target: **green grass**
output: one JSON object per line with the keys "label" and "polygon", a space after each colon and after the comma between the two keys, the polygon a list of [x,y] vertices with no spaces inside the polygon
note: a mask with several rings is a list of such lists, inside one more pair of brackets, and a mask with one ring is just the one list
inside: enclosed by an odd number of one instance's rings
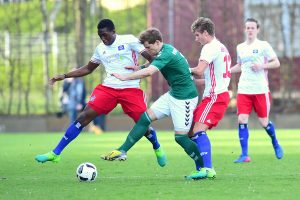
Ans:
{"label": "green grass", "polygon": [[[52,149],[61,137],[61,134],[0,134],[0,200],[23,199],[103,199],[107,200],[118,199],[126,200],[130,199],[186,199],[232,199],[251,199],[255,200],[278,199],[298,199],[300,195],[299,148],[300,135],[298,130],[278,130],[277,134],[285,153],[283,160],[276,160],[269,138],[263,130],[251,131],[249,152],[252,159],[252,163],[242,164],[234,164],[233,160],[239,155],[240,151],[236,130],[214,130],[209,132],[213,149],[213,156],[214,166],[217,172],[216,180],[185,181],[183,177],[195,169],[191,159],[187,157],[181,148],[177,145],[171,132],[160,132],[159,137],[168,157],[168,163],[166,167],[162,168],[158,166],[153,152],[147,140],[143,138],[128,154],[128,160],[124,162],[111,162],[100,160],[99,156],[119,146],[126,136],[126,133],[108,133],[101,135],[96,135],[85,133],[81,135],[63,152],[61,161],[56,164],[51,163],[39,164],[34,161],[34,155],[44,153]],[[79,164],[86,161],[94,163],[98,169],[98,177],[94,183],[82,183],[77,181],[75,174],[76,169]]]}

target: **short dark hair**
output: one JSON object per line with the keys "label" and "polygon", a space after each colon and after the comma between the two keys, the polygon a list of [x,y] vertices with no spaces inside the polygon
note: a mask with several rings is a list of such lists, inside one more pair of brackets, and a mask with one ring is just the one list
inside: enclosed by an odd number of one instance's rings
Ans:
{"label": "short dark hair", "polygon": [[215,26],[211,19],[203,17],[200,17],[194,21],[191,26],[191,30],[193,34],[194,33],[197,31],[201,33],[202,33],[206,30],[207,31],[209,35],[214,36],[215,34]]}
{"label": "short dark hair", "polygon": [[114,22],[113,24],[112,20],[108,19],[103,19],[98,23],[97,27],[98,31],[100,29],[107,28],[108,31],[114,31],[115,29]]}
{"label": "short dark hair", "polygon": [[150,28],[146,30],[141,33],[139,37],[140,43],[143,44],[147,41],[150,44],[154,44],[156,40],[159,40],[161,43],[163,40],[162,35],[160,31],[156,28]]}
{"label": "short dark hair", "polygon": [[245,20],[245,24],[247,22],[255,22],[257,25],[257,29],[261,28],[260,27],[260,25],[258,21],[259,20],[257,20],[253,18],[248,18]]}

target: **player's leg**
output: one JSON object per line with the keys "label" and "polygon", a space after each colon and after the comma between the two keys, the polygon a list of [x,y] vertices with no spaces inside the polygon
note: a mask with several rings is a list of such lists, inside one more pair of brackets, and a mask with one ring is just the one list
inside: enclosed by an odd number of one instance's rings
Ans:
{"label": "player's leg", "polygon": [[[146,98],[145,94],[141,89],[135,88],[130,88],[126,89],[120,90],[119,104],[120,103],[123,109],[124,113],[125,113],[136,122],[138,121],[140,117],[147,109]],[[156,135],[154,128],[150,127],[149,128],[145,133],[145,137],[152,143],[153,149],[158,149],[160,146],[159,142]]]}
{"label": "player's leg", "polygon": [[252,100],[253,96],[251,95],[238,94],[237,97],[238,123],[239,123],[238,128],[239,141],[240,143],[241,149],[241,153],[239,157],[233,162],[235,163],[251,162],[251,159],[248,154],[248,143],[249,135],[248,124],[249,114],[251,113],[252,109]]}
{"label": "player's leg", "polygon": [[140,118],[129,133],[125,141],[117,150],[113,150],[113,151],[105,155],[101,156],[102,159],[111,161],[116,160],[125,160],[126,158],[126,152],[138,141],[142,138],[149,127],[150,123],[155,120],[155,116],[153,116],[153,112],[149,108],[148,111],[143,113],[140,117]]}
{"label": "player's leg", "polygon": [[212,159],[212,150],[210,140],[206,132],[209,129],[215,126],[217,126],[218,122],[222,119],[227,109],[230,99],[228,91],[208,98],[204,98],[200,105],[196,108],[195,112],[194,120],[195,124],[193,129],[194,135],[192,138],[196,143],[201,156],[203,160],[203,169],[200,170],[200,172],[205,172],[207,178],[216,178],[216,173],[213,168]]}
{"label": "player's leg", "polygon": [[[146,101],[144,92],[140,89],[132,88],[128,89],[126,89],[122,90],[121,97],[119,101],[125,113],[136,122],[138,121],[140,117],[146,110],[147,104],[146,106]],[[166,156],[161,146],[157,137],[155,129],[153,127],[149,127],[147,131],[146,131],[144,135],[147,139],[152,145],[155,154],[159,165],[163,167],[164,166],[166,165]]]}
{"label": "player's leg", "polygon": [[102,114],[106,114],[112,110],[116,105],[115,97],[111,95],[107,88],[103,87],[102,85],[98,85],[94,90],[91,96],[87,106],[85,108],[81,113],[75,122],[71,124],[58,144],[52,151],[45,154],[39,155],[34,158],[39,162],[44,162],[49,161],[58,162],[60,158],[60,154],[67,145],[79,135],[83,128],[91,122],[97,115]]}
{"label": "player's leg", "polygon": [[87,105],[85,109],[84,110],[79,116],[75,122],[71,124],[58,144],[52,151],[45,154],[38,155],[35,157],[36,161],[43,163],[48,161],[57,162],[60,160],[60,155],[64,148],[79,135],[83,128],[84,127],[98,115],[98,113],[88,106]]}
{"label": "player's leg", "polygon": [[[139,140],[140,140],[145,133],[148,129],[151,122],[169,115],[169,108],[165,105],[167,105],[167,96],[166,94],[162,96],[155,102],[154,102],[150,109],[149,109],[141,115],[139,119],[136,123],[133,128],[128,135],[124,143],[116,150],[115,150],[108,154],[102,156],[101,158],[105,160],[116,160],[115,158],[119,155],[126,154],[127,151]],[[164,162],[166,162],[165,156],[164,154],[162,155],[158,155],[163,158],[164,158]],[[153,110],[154,109],[161,111],[162,112],[158,112],[154,113]],[[158,159],[160,165],[164,164],[166,163],[161,163]],[[127,111],[127,108],[122,108]]]}
{"label": "player's leg", "polygon": [[191,173],[194,175],[193,177],[189,176],[184,177],[189,180],[192,179],[199,179],[203,178],[206,174],[205,173],[199,174],[199,169],[202,165],[203,167],[203,162],[199,152],[195,143],[189,138],[188,134],[193,123],[193,113],[198,102],[198,97],[192,98],[194,99],[180,100],[176,99],[169,95],[169,104],[168,106],[170,110],[170,113],[174,127],[175,133],[175,140],[183,149],[186,153],[196,164],[196,174],[195,172]]}
{"label": "player's leg", "polygon": [[259,122],[264,129],[265,129],[267,133],[270,137],[272,142],[272,145],[274,149],[275,155],[277,159],[281,159],[283,156],[283,150],[281,146],[280,146],[276,136],[276,133],[274,124],[270,121],[269,120],[268,116],[269,116],[270,107],[271,103],[271,94],[269,93],[265,93],[267,94],[262,94],[256,95],[256,97],[254,105],[255,110],[258,116]]}

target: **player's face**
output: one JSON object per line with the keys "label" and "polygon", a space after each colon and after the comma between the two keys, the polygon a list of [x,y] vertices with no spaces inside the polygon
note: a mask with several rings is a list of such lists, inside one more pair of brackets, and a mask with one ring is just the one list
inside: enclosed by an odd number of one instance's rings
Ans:
{"label": "player's face", "polygon": [[153,44],[149,44],[146,40],[143,45],[144,45],[144,46],[151,55],[153,56],[157,55],[160,50],[160,43],[158,40]]}
{"label": "player's face", "polygon": [[203,33],[201,33],[197,31],[196,30],[194,34],[195,38],[195,41],[200,43],[201,45],[205,45],[207,42],[205,31],[206,32],[205,30]]}
{"label": "player's face", "polygon": [[257,36],[259,32],[259,28],[258,30],[257,25],[255,22],[246,22],[245,25],[245,31],[247,39],[248,40],[252,40],[256,39]]}
{"label": "player's face", "polygon": [[115,32],[116,31],[110,31],[106,29],[108,28],[102,28],[104,29],[99,29],[98,31],[98,35],[104,44],[108,46],[109,45],[110,45],[114,42],[116,37]]}

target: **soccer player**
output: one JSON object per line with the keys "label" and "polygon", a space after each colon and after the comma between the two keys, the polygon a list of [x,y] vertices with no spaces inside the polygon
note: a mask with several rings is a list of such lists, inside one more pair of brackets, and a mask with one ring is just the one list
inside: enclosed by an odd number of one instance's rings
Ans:
{"label": "soccer player", "polygon": [[268,84],[268,76],[267,78],[268,69],[278,68],[280,64],[275,52],[268,42],[259,40],[257,36],[259,32],[259,24],[257,20],[249,17],[245,22],[246,41],[237,46],[237,63],[231,70],[232,73],[242,72],[238,83],[237,106],[237,111],[239,127],[238,128],[240,144],[242,149],[242,152],[238,159],[233,162],[237,163],[250,162],[251,160],[248,154],[248,137],[249,139],[248,122],[249,116],[253,108],[257,115],[260,125],[264,128],[271,139],[272,143],[277,159],[281,159],[283,156],[283,151],[277,140],[273,123],[269,119],[269,114],[271,102],[271,96]]}
{"label": "soccer player", "polygon": [[[96,48],[93,55],[87,65],[63,75],[58,75],[50,79],[50,84],[72,77],[81,77],[91,73],[102,63],[107,74],[103,84],[99,84],[94,90],[87,105],[83,111],[78,117],[73,124],[70,125],[59,143],[51,152],[36,156],[35,159],[39,162],[45,162],[49,161],[56,162],[60,161],[60,155],[62,151],[71,141],[77,137],[84,127],[90,123],[96,116],[103,114],[107,114],[115,108],[119,103],[122,107],[124,112],[125,113],[136,122],[139,118],[147,109],[144,92],[140,88],[140,79],[135,80],[121,81],[110,74],[115,73],[130,74],[134,71],[130,69],[125,69],[126,66],[133,65],[138,65],[138,56],[139,52],[147,60],[151,61],[153,57],[146,50],[143,45],[139,43],[138,39],[132,35],[116,35],[114,23],[109,19],[103,19],[97,24],[98,34],[103,43],[100,43]],[[165,166],[166,162],[166,157],[157,139],[156,134],[154,129],[150,127],[149,129],[145,129],[143,133],[152,144],[154,150],[157,157],[158,164],[161,166]],[[126,155],[123,156],[116,159],[118,160],[126,160]]]}
{"label": "soccer player", "polygon": [[205,87],[202,100],[195,110],[194,113],[194,123],[192,139],[196,144],[203,160],[203,167],[197,166],[198,170],[185,178],[189,180],[193,179],[195,180],[205,178],[216,178],[216,173],[212,164],[212,153],[210,141],[207,135],[207,130],[217,125],[218,123],[223,117],[228,106],[230,99],[228,91],[228,86],[230,82],[230,76],[231,58],[226,47],[221,42],[215,38],[215,30],[214,23],[208,18],[200,17],[192,23],[191,30],[195,37],[195,41],[200,43],[203,47],[200,54],[198,65],[194,68],[192,68],[192,73],[199,77],[204,73],[204,79],[195,80],[205,85]]}
{"label": "soccer player", "polygon": [[184,150],[198,165],[202,165],[201,157],[195,143],[188,137],[188,133],[192,124],[193,112],[198,102],[198,93],[190,71],[189,65],[185,57],[175,48],[172,45],[163,43],[161,32],[155,28],[150,28],[141,33],[139,38],[141,42],[150,53],[156,57],[149,65],[149,63],[140,67],[142,69],[130,74],[121,74],[115,73],[112,75],[123,81],[139,79],[152,75],[160,71],[168,83],[170,87],[169,91],[164,94],[145,112],[141,116],[138,121],[130,132],[126,140],[119,148],[104,156],[103,159],[108,160],[112,160],[116,157],[123,155],[138,141],[140,140],[146,130],[153,121],[161,119],[165,117],[171,116],[174,127],[175,136],[175,140]]}

